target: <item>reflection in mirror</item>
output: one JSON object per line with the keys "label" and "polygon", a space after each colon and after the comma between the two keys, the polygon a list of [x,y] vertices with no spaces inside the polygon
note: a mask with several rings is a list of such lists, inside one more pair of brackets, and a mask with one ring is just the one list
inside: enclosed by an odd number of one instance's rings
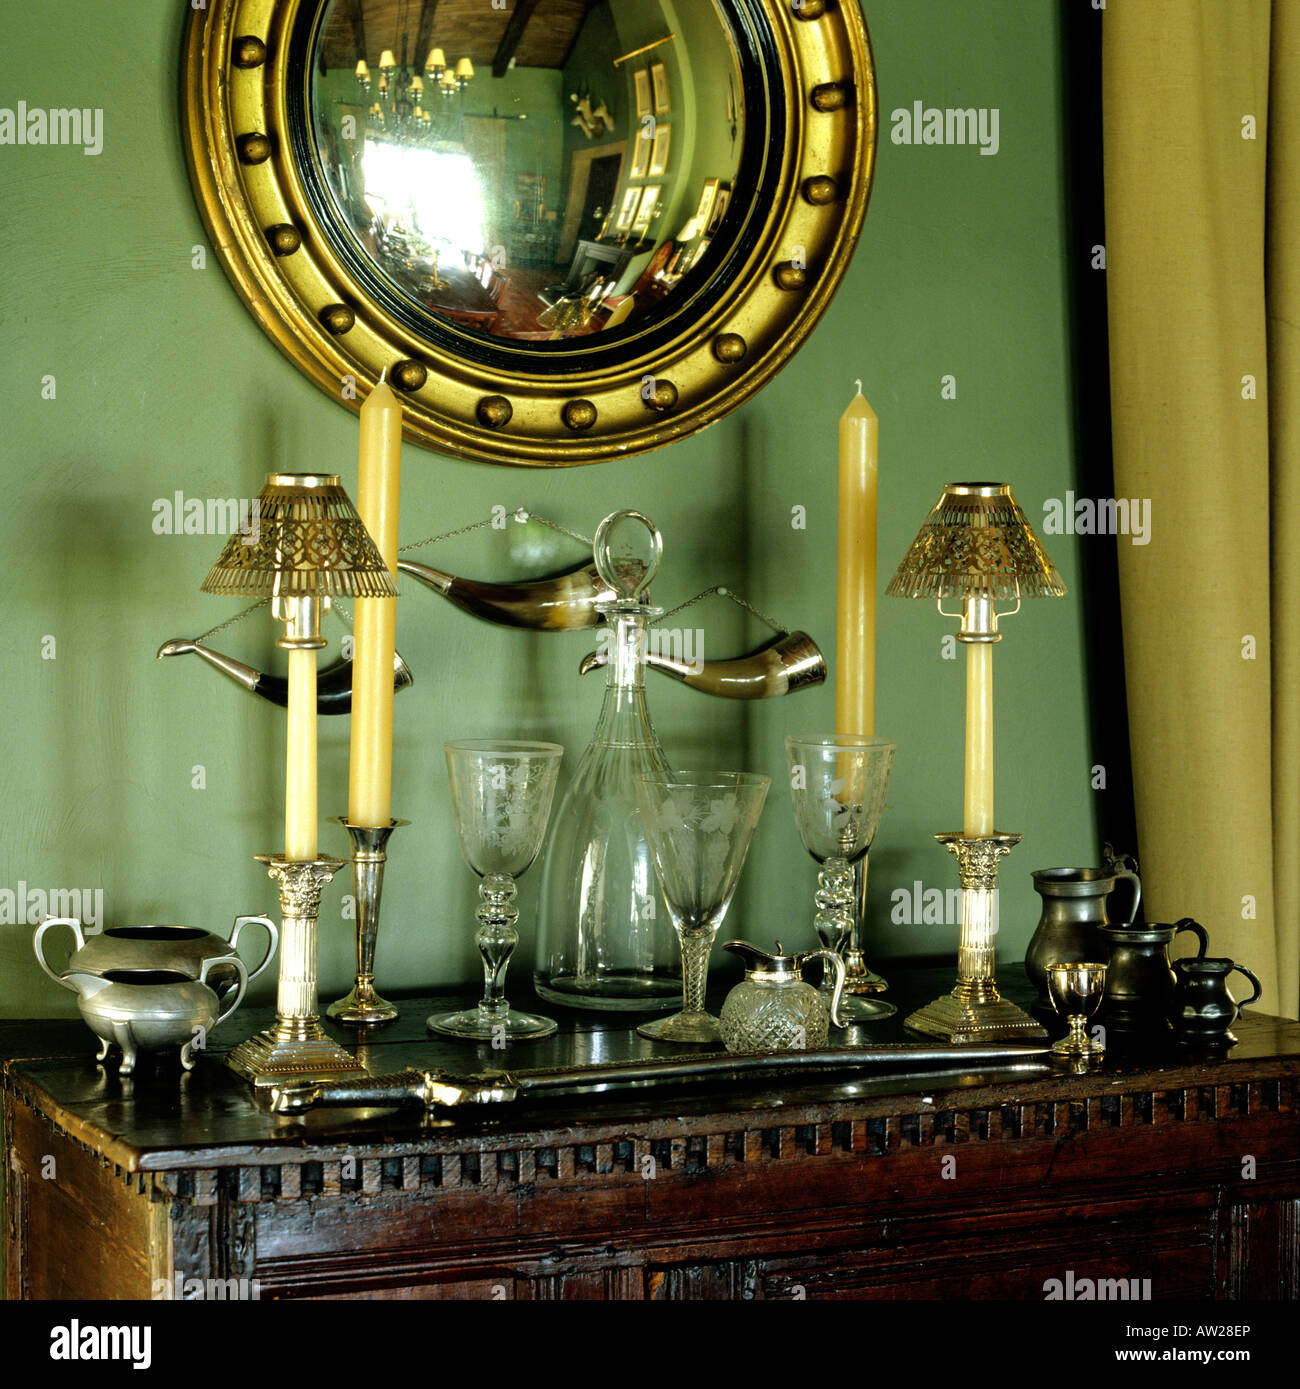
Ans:
{"label": "reflection in mirror", "polygon": [[479,0],[329,0],[317,29],[308,94],[312,136],[337,213],[336,234],[405,300],[427,313],[492,338],[544,342],[635,328],[657,316],[662,302],[707,279],[743,223],[748,206],[731,202],[746,134],[742,71],[730,23],[713,0],[517,0],[508,12]]}

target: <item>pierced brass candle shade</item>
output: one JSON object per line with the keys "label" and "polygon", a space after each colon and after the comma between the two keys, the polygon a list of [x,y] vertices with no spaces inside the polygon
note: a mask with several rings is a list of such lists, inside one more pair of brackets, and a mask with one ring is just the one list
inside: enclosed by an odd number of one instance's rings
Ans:
{"label": "pierced brass candle shade", "polygon": [[[257,501],[257,530],[232,536],[202,587],[205,592],[272,599],[272,613],[286,627],[277,644],[291,653],[290,720],[299,719],[306,750],[290,748],[288,764],[289,797],[296,791],[310,802],[303,824],[313,845],[315,841],[315,777],[316,651],[325,645],[319,623],[334,596],[395,596],[394,580],[336,475],[271,474]],[[287,853],[256,856],[279,885],[282,919],[276,1024],[231,1050],[225,1063],[259,1089],[269,1089],[287,1080],[329,1079],[364,1071],[354,1056],[324,1033],[318,1018],[317,967],[317,924],[321,890],[345,864],[340,860],[312,852],[294,857]],[[309,656],[308,666],[293,674],[292,662]],[[294,771],[302,771],[305,780],[295,782]],[[294,818],[287,814],[286,838]]]}
{"label": "pierced brass candle shade", "polygon": [[[956,857],[962,888],[962,921],[957,983],[952,992],[912,1014],[905,1022],[912,1029],[958,1043],[1047,1035],[1044,1029],[1022,1010],[1000,997],[995,978],[995,938],[997,927],[997,862],[1021,839],[1021,835],[997,833],[993,826],[992,649],[1000,639],[998,620],[1018,612],[1022,597],[1063,596],[1066,589],[1006,483],[947,483],[885,591],[891,596],[935,599],[941,614],[962,619],[957,639],[967,647],[967,696],[964,833],[935,836]],[[945,612],[944,598],[960,598],[961,614]],[[1000,613],[995,604],[1015,599],[1015,608]]]}

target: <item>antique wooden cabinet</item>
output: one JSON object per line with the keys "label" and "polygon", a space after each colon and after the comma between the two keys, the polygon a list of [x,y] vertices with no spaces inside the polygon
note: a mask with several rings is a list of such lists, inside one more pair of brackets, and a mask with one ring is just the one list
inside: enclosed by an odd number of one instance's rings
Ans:
{"label": "antique wooden cabinet", "polygon": [[[1169,1050],[1112,1056],[1105,1069],[1083,1076],[1045,1068],[905,1078],[807,1079],[620,1090],[456,1113],[450,1123],[403,1111],[315,1113],[302,1120],[278,1119],[255,1106],[246,1087],[209,1056],[187,1077],[169,1059],[143,1065],[133,1082],[91,1061],[93,1040],[80,1023],[0,1023],[6,1152],[6,1289],[11,1298],[201,1296],[220,1279],[220,1295],[268,1298],[1045,1299],[1055,1288],[1104,1279],[1111,1294],[1169,1298],[1294,1298],[1300,1295],[1300,1025],[1257,1015],[1238,1025],[1239,1044],[1224,1060],[1198,1061]],[[501,1067],[503,1055],[428,1041],[422,1019],[451,1000],[407,1000],[401,1020],[364,1047],[371,1072],[435,1065],[463,1073]],[[539,1064],[556,1057],[656,1054],[660,1048],[602,1020],[578,1022],[509,1065]],[[942,979],[928,970],[898,982],[899,1003],[933,996]],[[227,1045],[266,1021],[257,1014],[233,1020]],[[876,1030],[883,1039],[903,1037],[893,1023]]]}

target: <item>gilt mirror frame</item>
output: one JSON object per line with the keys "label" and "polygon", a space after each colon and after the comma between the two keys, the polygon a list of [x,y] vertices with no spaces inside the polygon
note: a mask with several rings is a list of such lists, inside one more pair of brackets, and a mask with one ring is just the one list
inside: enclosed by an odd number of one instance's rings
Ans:
{"label": "gilt mirror frame", "polygon": [[842,281],[865,218],[876,156],[877,106],[874,66],[859,0],[716,0],[729,25],[754,41],[766,97],[761,179],[741,230],[704,286],[646,329],[606,346],[590,337],[563,354],[537,350],[537,344],[486,343],[454,328],[418,331],[356,272],[323,226],[310,148],[303,139],[302,36],[325,10],[326,0],[212,0],[191,14],[185,37],[182,105],[186,154],[195,194],[214,248],[241,298],[281,351],[330,397],[356,411],[383,372],[403,397],[405,438],[440,452],[505,465],[567,467],[654,450],[712,424],[749,398],[787,363],[815,326]]}

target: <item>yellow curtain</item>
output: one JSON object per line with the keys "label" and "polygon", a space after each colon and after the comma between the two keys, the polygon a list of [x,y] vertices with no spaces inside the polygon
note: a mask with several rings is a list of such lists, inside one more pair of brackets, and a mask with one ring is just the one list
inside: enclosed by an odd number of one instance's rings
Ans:
{"label": "yellow curtain", "polygon": [[1300,374],[1300,92],[1300,4],[1285,0],[1108,0],[1102,24],[1107,266],[1116,496],[1150,500],[1152,533],[1144,547],[1119,538],[1121,600],[1138,830],[1148,920],[1191,915],[1207,926],[1212,950],[1252,967],[1266,985],[1262,1007],[1294,1017],[1300,1008],[1300,432],[1295,406]]}

